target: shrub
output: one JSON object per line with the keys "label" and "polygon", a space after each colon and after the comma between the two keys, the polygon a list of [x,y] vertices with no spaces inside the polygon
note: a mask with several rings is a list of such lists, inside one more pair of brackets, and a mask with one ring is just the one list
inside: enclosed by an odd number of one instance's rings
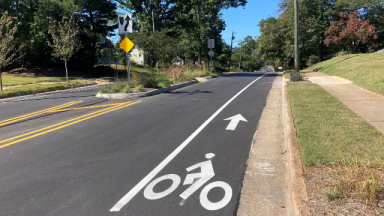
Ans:
{"label": "shrub", "polygon": [[132,89],[127,85],[123,88],[123,93],[132,93]]}
{"label": "shrub", "polygon": [[111,89],[111,87],[110,86],[106,86],[102,88],[100,88],[99,93],[103,93],[101,94],[105,93],[109,93]]}
{"label": "shrub", "polygon": [[116,86],[112,86],[110,90],[110,93],[117,93],[122,92],[120,91],[124,88],[122,86],[118,86],[114,85]]}
{"label": "shrub", "polygon": [[319,61],[320,63],[320,58],[318,56],[312,55],[311,55],[307,61],[306,65],[307,63],[307,67],[308,66],[310,67],[318,63]]}
{"label": "shrub", "polygon": [[290,73],[290,81],[294,82],[298,81],[302,81],[302,77],[301,74],[295,71],[294,71]]}
{"label": "shrub", "polygon": [[137,64],[137,62],[131,59],[129,60],[130,66],[136,66]]}
{"label": "shrub", "polygon": [[168,79],[161,74],[159,75],[155,75],[151,77],[147,80],[147,86],[155,88],[170,87],[173,82],[169,79]]}
{"label": "shrub", "polygon": [[135,90],[139,92],[141,92],[145,90],[145,88],[141,85],[139,85],[135,87]]}
{"label": "shrub", "polygon": [[349,54],[345,51],[343,50],[341,51],[337,53],[336,52],[336,57],[343,56]]}

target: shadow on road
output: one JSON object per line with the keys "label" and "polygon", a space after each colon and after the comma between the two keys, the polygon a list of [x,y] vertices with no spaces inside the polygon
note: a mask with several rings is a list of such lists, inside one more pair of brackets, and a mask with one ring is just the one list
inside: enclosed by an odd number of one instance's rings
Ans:
{"label": "shadow on road", "polygon": [[[244,72],[240,73],[234,73],[226,75],[223,76],[225,77],[249,77],[256,78],[261,76],[266,73],[254,72]],[[284,75],[281,73],[269,73],[264,76],[265,77],[280,77]]]}

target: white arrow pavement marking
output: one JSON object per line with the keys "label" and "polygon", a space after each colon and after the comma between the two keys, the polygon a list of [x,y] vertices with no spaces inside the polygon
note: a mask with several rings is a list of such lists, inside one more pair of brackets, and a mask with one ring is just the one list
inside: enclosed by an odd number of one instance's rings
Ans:
{"label": "white arrow pavement marking", "polygon": [[155,168],[145,177],[133,188],[113,206],[110,210],[110,212],[118,212],[122,208],[140,191],[167,165],[194,139],[215,117],[219,114],[234,100],[243,92],[253,84],[264,76],[269,73],[266,73],[261,76],[253,81],[234,96],[221,107],[194,132],[179,146],[166,158]]}
{"label": "white arrow pavement marking", "polygon": [[232,131],[236,129],[237,126],[240,121],[248,122],[241,114],[237,114],[239,115],[236,115],[232,117],[225,119],[223,120],[231,120],[231,121],[227,127],[226,130],[232,130]]}

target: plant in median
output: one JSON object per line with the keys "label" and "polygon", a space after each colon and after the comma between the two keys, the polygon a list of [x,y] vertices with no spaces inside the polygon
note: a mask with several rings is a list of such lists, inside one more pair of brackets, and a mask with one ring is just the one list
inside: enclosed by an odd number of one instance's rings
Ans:
{"label": "plant in median", "polygon": [[157,75],[155,75],[151,77],[147,80],[147,86],[149,86],[155,88],[170,87],[173,82],[169,79],[168,79],[161,74]]}
{"label": "plant in median", "polygon": [[128,85],[123,88],[123,93],[132,93],[132,90]]}
{"label": "plant in median", "polygon": [[146,89],[141,85],[138,86],[137,87],[136,85],[135,90],[139,92],[142,92]]}
{"label": "plant in median", "polygon": [[111,93],[117,93],[121,92],[124,88],[123,86],[119,85],[115,85],[111,87],[110,92]]}
{"label": "plant in median", "polygon": [[109,93],[111,89],[111,87],[110,86],[106,86],[102,88],[100,88],[99,93]]}

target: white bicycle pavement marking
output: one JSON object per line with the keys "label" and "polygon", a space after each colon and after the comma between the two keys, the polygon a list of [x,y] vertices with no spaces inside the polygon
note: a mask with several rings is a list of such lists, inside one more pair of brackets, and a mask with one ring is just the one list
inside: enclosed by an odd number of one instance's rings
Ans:
{"label": "white bicycle pavement marking", "polygon": [[155,168],[146,176],[124,196],[109,210],[112,212],[118,212],[135,196],[167,165],[194,139],[213,119],[225,109],[228,105],[253,84],[264,76],[269,73],[266,73],[261,76],[253,81],[248,85],[240,91],[228,101],[220,108],[208,119],[179,146]]}

